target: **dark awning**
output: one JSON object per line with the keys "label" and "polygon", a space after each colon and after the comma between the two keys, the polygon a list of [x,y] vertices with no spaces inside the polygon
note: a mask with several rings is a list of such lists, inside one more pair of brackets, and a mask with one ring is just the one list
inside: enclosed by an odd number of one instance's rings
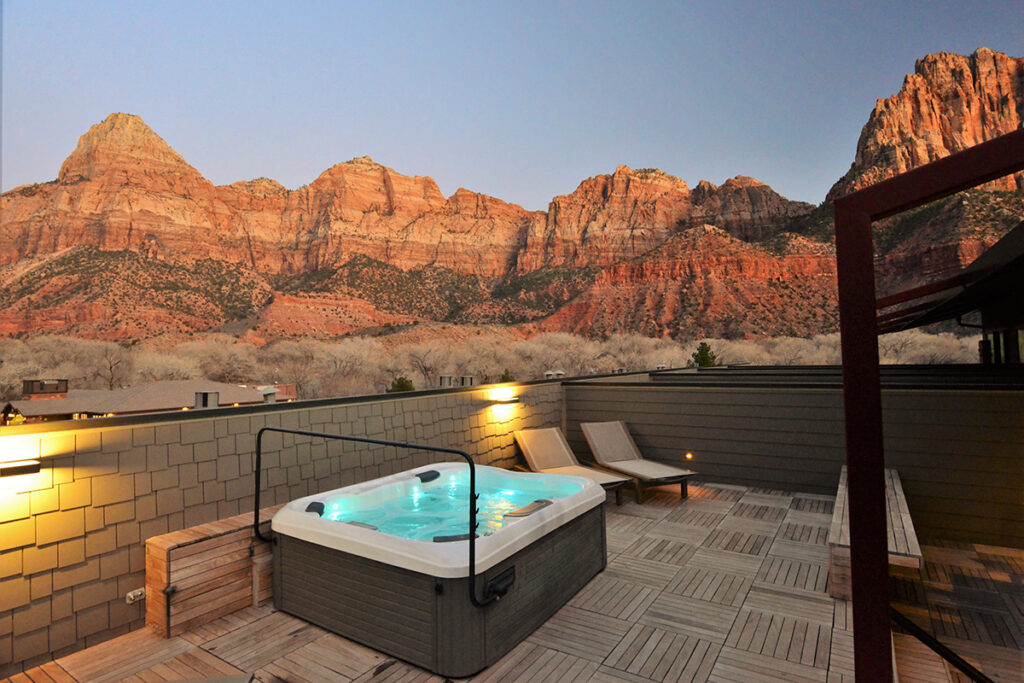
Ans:
{"label": "dark awning", "polygon": [[1024,221],[1015,227],[955,277],[881,298],[876,302],[879,310],[901,307],[878,315],[879,334],[909,329],[960,317],[971,312],[991,308],[1016,311],[1019,319],[1015,321],[1003,321],[1004,325],[1024,325]]}

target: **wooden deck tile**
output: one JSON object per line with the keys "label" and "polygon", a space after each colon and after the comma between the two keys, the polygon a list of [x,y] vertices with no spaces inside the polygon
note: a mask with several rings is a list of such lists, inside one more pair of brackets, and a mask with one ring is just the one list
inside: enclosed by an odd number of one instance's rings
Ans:
{"label": "wooden deck tile", "polygon": [[829,561],[829,550],[827,545],[820,545],[804,543],[776,538],[768,550],[767,554],[786,557],[792,559],[828,565]]}
{"label": "wooden deck tile", "polygon": [[665,518],[665,522],[675,523],[708,528],[714,528],[725,518],[726,512],[717,512],[704,509],[707,506],[693,506],[689,504],[680,506]]}
{"label": "wooden deck tile", "polygon": [[57,664],[77,680],[101,683],[105,681],[118,681],[176,657],[194,647],[191,643],[179,638],[165,639],[148,628],[144,628],[67,656],[57,660]]}
{"label": "wooden deck tile", "polygon": [[728,551],[701,547],[692,557],[687,566],[692,567],[699,567],[746,576],[753,579],[759,570],[763,560],[761,556],[736,553]]}
{"label": "wooden deck tile", "polygon": [[760,584],[791,587],[809,591],[825,593],[828,570],[827,565],[799,561],[783,557],[776,557],[770,556],[764,561],[756,578],[756,583]]}
{"label": "wooden deck tile", "polygon": [[900,683],[948,683],[950,679],[948,675],[944,660],[938,655],[914,637],[903,634],[893,634],[893,641],[895,661]]}
{"label": "wooden deck tile", "polygon": [[734,607],[712,603],[701,600],[666,593],[662,593],[639,619],[638,623],[651,626],[685,636],[689,635],[719,643],[724,641],[739,610]]}
{"label": "wooden deck tile", "polygon": [[821,514],[830,518],[834,511],[834,497],[828,496],[814,496],[807,494],[796,494],[791,502],[790,509],[796,511]]}
{"label": "wooden deck tile", "polygon": [[668,506],[650,505],[646,503],[640,504],[633,502],[624,502],[623,505],[614,508],[616,514],[624,516],[629,516],[652,520],[661,520],[671,512],[673,508]]}
{"label": "wooden deck tile", "polygon": [[1024,652],[1020,649],[1006,648],[980,643],[949,638],[940,638],[941,641],[999,683],[1019,683],[1024,680]]}
{"label": "wooden deck tile", "polygon": [[708,513],[723,514],[728,514],[730,510],[736,505],[736,499],[716,498],[694,498],[691,490],[690,497],[680,504],[680,508],[684,508],[689,510]]}
{"label": "wooden deck tile", "polygon": [[283,613],[276,612],[203,644],[202,648],[245,671],[254,671],[323,635],[325,632],[317,627]]}
{"label": "wooden deck tile", "polygon": [[630,622],[599,614],[568,605],[560,610],[527,639],[531,642],[546,648],[563,652],[592,661],[600,663],[604,660],[631,626]]}
{"label": "wooden deck tile", "polygon": [[831,626],[782,615],[743,608],[740,612],[725,642],[726,646],[826,670],[829,662],[831,639]]}
{"label": "wooden deck tile", "polygon": [[21,674],[17,674],[9,678],[3,680],[13,683],[75,683],[75,679],[55,662],[51,661],[44,664],[27,670]]}
{"label": "wooden deck tile", "polygon": [[650,683],[650,679],[648,679],[639,675],[626,672],[602,665],[590,680],[593,683]]}
{"label": "wooden deck tile", "polygon": [[751,681],[789,683],[816,683],[826,681],[827,673],[825,669],[819,669],[805,665],[728,647],[723,647],[717,659],[709,680],[733,683],[750,683]]}
{"label": "wooden deck tile", "polygon": [[655,681],[706,681],[721,646],[712,642],[669,632],[648,626],[635,625],[605,661],[605,666]]}
{"label": "wooden deck tile", "polygon": [[752,583],[750,578],[735,574],[715,571],[707,568],[688,566],[678,573],[671,583],[665,588],[665,592],[685,597],[690,597],[714,603],[738,607],[742,604]]}
{"label": "wooden deck tile", "polygon": [[768,506],[777,507],[782,509],[782,516],[791,507],[793,500],[793,495],[779,492],[765,493],[750,491],[740,498],[738,507],[743,506]]}
{"label": "wooden deck tile", "polygon": [[[380,665],[354,680],[360,683],[442,683],[445,679],[403,662],[392,659],[387,659]],[[284,683],[291,683],[287,679]]]}
{"label": "wooden deck tile", "polygon": [[672,565],[684,566],[697,550],[697,546],[690,544],[657,536],[646,535],[638,539],[623,552],[624,555]]}
{"label": "wooden deck tile", "polygon": [[606,515],[606,532],[607,544],[609,552],[619,553],[623,551],[644,534],[646,530],[655,524],[653,520],[639,517],[617,514],[609,512]]}
{"label": "wooden deck tile", "polygon": [[561,652],[553,651],[528,641],[519,645],[497,663],[472,679],[476,683],[527,683],[539,675],[546,675],[548,680],[555,682],[562,681],[569,683],[583,683],[590,680],[600,666],[596,663]]}
{"label": "wooden deck tile", "polygon": [[646,586],[660,590],[668,584],[679,570],[679,566],[656,561],[643,559],[623,554],[607,565],[604,574],[609,577],[636,584]]}
{"label": "wooden deck tile", "polygon": [[666,520],[658,522],[647,530],[646,536],[668,539],[697,546],[701,544],[712,531],[712,527],[694,526],[689,524],[670,521]]}
{"label": "wooden deck tile", "polygon": [[272,606],[268,605],[248,607],[233,613],[223,616],[212,622],[196,627],[179,637],[195,645],[201,645],[208,641],[242,627],[256,620],[272,614],[274,610]]}
{"label": "wooden deck tile", "polygon": [[328,633],[305,645],[267,664],[255,674],[262,680],[270,675],[290,683],[326,681],[351,681],[386,662],[388,657],[363,646],[336,635]]}
{"label": "wooden deck tile", "polygon": [[788,502],[788,497],[785,501],[785,506],[755,502],[751,502],[752,496],[746,496],[731,509],[730,514],[736,516],[754,520],[775,522],[780,521],[785,517],[789,509]]}
{"label": "wooden deck tile", "polygon": [[732,485],[707,483],[699,484],[699,483],[690,487],[689,498],[692,500],[716,500],[732,502],[738,501],[749,491],[748,487]]}
{"label": "wooden deck tile", "polygon": [[246,673],[221,660],[215,656],[199,648],[193,648],[172,659],[154,666],[123,679],[124,683],[148,683],[152,681],[175,681],[191,679],[219,678]]}
{"label": "wooden deck tile", "polygon": [[710,534],[701,546],[706,548],[722,550],[749,555],[760,556],[766,555],[771,544],[772,536],[764,534],[748,533],[737,530],[724,529],[720,527]]}
{"label": "wooden deck tile", "polygon": [[852,678],[854,673],[853,635],[851,630],[844,630],[833,628],[831,635],[830,657],[828,667],[830,673],[834,672]]}
{"label": "wooden deck tile", "polygon": [[758,534],[766,536],[770,538],[776,536],[780,526],[780,522],[776,521],[768,521],[749,518],[738,517],[730,514],[717,526],[716,531],[740,531],[749,534]]}
{"label": "wooden deck tile", "polygon": [[801,543],[824,546],[827,542],[828,528],[826,525],[808,524],[790,521],[790,516],[787,515],[786,520],[782,524],[779,530],[778,538],[785,540]]}
{"label": "wooden deck tile", "polygon": [[650,606],[658,593],[655,589],[619,580],[599,574],[568,603],[573,606],[600,614],[628,621],[634,620]]}
{"label": "wooden deck tile", "polygon": [[831,626],[834,618],[834,600],[826,594],[779,586],[759,585],[755,583],[749,591],[744,607],[771,613],[777,613]]}

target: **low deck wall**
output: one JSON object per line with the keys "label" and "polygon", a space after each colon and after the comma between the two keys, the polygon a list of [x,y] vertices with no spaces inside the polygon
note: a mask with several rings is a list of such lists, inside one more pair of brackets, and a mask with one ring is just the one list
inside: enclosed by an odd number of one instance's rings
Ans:
{"label": "low deck wall", "polygon": [[[0,678],[144,625],[144,601],[126,605],[125,593],[145,586],[145,539],[253,510],[253,456],[256,431],[271,426],[409,441],[468,450],[482,464],[512,465],[516,457],[512,433],[515,429],[558,426],[563,418],[562,387],[557,381],[518,386],[519,404],[494,405],[489,387],[203,411],[2,428],[0,432],[0,455],[41,458],[41,472],[0,481]],[[434,455],[270,433],[265,437],[262,505],[267,506],[444,459]]]}
{"label": "low deck wall", "polygon": [[[710,481],[834,495],[845,456],[844,418],[841,389],[785,386],[674,386],[668,381],[645,385],[568,383],[566,387],[566,435],[577,456],[586,461],[591,456],[579,424],[587,421],[626,420],[639,447],[650,458],[682,466],[687,450],[695,457],[684,465]],[[924,389],[887,388],[883,390],[884,433],[886,466],[899,471],[918,536],[923,539],[948,539],[1024,548],[1024,391],[1000,389],[965,389],[932,387]]]}

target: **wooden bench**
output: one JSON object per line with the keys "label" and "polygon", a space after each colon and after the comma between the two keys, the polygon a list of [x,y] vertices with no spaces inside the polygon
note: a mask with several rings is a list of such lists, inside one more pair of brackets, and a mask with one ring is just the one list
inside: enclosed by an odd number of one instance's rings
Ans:
{"label": "wooden bench", "polygon": [[[921,568],[922,555],[897,470],[886,468],[885,472],[888,539],[888,556],[890,565],[916,570]],[[846,600],[851,599],[849,510],[847,487],[847,469],[842,466],[834,510],[828,537],[830,560],[829,584],[831,597]]]}
{"label": "wooden bench", "polygon": [[[165,637],[172,637],[250,605],[258,605],[272,596],[272,550],[270,544],[257,539],[252,530],[253,513],[233,517],[153,537],[146,540],[146,624]],[[281,505],[260,510],[260,525],[267,523]]]}

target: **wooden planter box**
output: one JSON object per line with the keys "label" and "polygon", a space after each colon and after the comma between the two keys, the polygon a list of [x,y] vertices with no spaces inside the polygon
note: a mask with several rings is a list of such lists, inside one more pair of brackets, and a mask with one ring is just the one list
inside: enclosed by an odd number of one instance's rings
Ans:
{"label": "wooden planter box", "polygon": [[[272,548],[254,536],[252,528],[253,514],[249,513],[146,539],[146,624],[166,637],[172,637],[245,607],[258,604],[272,598]],[[261,509],[260,516],[261,524],[267,523],[280,506]]]}

